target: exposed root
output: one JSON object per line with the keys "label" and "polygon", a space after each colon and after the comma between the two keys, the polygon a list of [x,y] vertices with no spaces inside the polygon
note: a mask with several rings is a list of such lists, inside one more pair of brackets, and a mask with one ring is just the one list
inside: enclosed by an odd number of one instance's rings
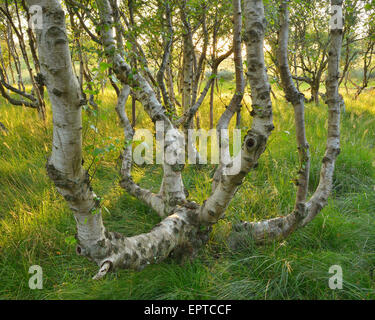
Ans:
{"label": "exposed root", "polygon": [[112,267],[112,263],[108,261],[101,266],[101,267],[99,271],[92,279],[95,280],[99,280],[105,277],[109,271],[110,271]]}

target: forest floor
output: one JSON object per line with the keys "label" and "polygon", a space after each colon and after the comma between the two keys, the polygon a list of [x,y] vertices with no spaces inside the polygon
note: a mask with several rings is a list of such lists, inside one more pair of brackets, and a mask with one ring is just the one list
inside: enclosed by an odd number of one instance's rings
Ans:
{"label": "forest floor", "polygon": [[[202,248],[195,259],[182,265],[170,258],[159,265],[151,265],[139,272],[124,270],[109,274],[103,281],[90,280],[99,268],[91,262],[76,255],[74,241],[75,221],[68,207],[46,175],[45,164],[51,149],[52,135],[52,116],[50,112],[45,126],[39,119],[35,111],[7,105],[0,100],[0,121],[10,130],[7,135],[0,135],[0,299],[375,299],[375,92],[367,91],[356,101],[345,95],[347,109],[342,118],[342,152],[338,159],[334,181],[334,189],[328,205],[310,225],[297,231],[284,241],[257,247],[249,241],[235,251],[227,245],[227,238],[232,224],[240,219],[253,221],[287,214],[292,210],[296,189],[293,183],[298,170],[298,163],[292,107],[285,103],[281,95],[274,101],[275,123],[276,128],[257,169],[248,176],[228,209],[226,217],[215,226],[208,244]],[[113,91],[105,91],[101,98],[101,110],[99,114],[84,115],[84,135],[85,165],[93,176],[92,184],[96,193],[104,199],[104,219],[107,229],[130,236],[149,231],[159,220],[158,216],[146,206],[128,195],[119,186],[118,159],[123,139],[122,132],[114,110],[116,100]],[[325,147],[327,120],[327,107],[323,103],[318,106],[311,104],[306,105],[307,130],[312,158],[310,192],[314,191],[318,183],[321,160]],[[214,167],[210,165],[204,168],[187,167],[183,177],[192,199],[200,203],[209,195]],[[135,180],[157,192],[161,179],[161,169],[155,165],[134,168]],[[30,290],[28,284],[30,276],[28,268],[34,264],[43,267],[44,286],[42,290]],[[332,265],[340,265],[343,270],[343,290],[329,289],[329,270]],[[219,115],[231,96],[228,84],[215,101],[215,117]],[[151,124],[143,112],[137,111],[137,128],[150,128]],[[208,106],[206,101],[200,113],[202,126],[208,127]],[[243,132],[250,126],[248,109],[243,110]]]}

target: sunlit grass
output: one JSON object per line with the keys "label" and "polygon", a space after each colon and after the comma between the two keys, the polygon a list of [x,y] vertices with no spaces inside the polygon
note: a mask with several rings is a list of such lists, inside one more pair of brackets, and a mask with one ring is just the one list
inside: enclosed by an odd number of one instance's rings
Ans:
{"label": "sunlit grass", "polygon": [[[48,113],[46,124],[42,123],[35,111],[7,105],[1,99],[0,120],[9,130],[8,135],[0,135],[0,298],[25,299],[308,299],[364,299],[375,298],[373,271],[375,260],[375,219],[373,209],[375,205],[375,93],[367,90],[355,101],[343,91],[348,110],[342,117],[342,152],[337,162],[333,194],[327,207],[308,227],[298,231],[285,241],[264,246],[254,246],[250,241],[235,250],[230,249],[227,240],[232,224],[239,220],[257,220],[288,214],[293,208],[295,193],[293,181],[297,174],[298,163],[293,115],[293,108],[282,100],[282,93],[274,89],[280,100],[274,102],[275,130],[257,169],[249,175],[230,205],[226,217],[215,226],[209,244],[200,251],[196,259],[181,266],[171,259],[139,272],[124,270],[110,275],[101,282],[92,281],[91,276],[98,270],[94,264],[76,255],[75,248],[64,240],[75,235],[75,222],[65,202],[58,194],[46,174],[45,165],[51,149],[52,135],[52,114]],[[93,176],[93,189],[101,196],[109,212],[104,212],[105,227],[131,236],[148,231],[160,220],[153,211],[124,192],[119,186],[118,161],[123,141],[123,133],[114,111],[116,101],[114,90],[105,90],[100,99],[102,103],[98,117],[84,113],[84,153],[85,165]],[[318,183],[320,166],[325,147],[327,120],[327,107],[322,103],[318,106],[309,103],[306,107],[307,131],[312,157],[310,193],[314,191]],[[184,175],[184,181],[192,200],[202,203],[210,194],[214,166],[201,167],[187,166]],[[134,179],[155,192],[159,191],[162,170],[158,165],[134,167]],[[329,266],[340,264],[344,271],[344,290],[334,292],[328,288]],[[28,288],[29,268],[33,264],[42,265],[44,272],[44,290],[32,291]],[[232,84],[224,82],[219,94],[215,96],[215,122],[230,101]],[[137,106],[137,128],[154,128],[141,106]],[[251,101],[248,93],[245,98],[242,127],[245,132],[251,124],[251,118],[246,107],[250,108]],[[202,128],[208,129],[208,98],[200,110]],[[104,148],[112,143],[116,147],[96,159],[92,154],[92,148]],[[126,109],[130,115],[131,106],[129,102]]]}

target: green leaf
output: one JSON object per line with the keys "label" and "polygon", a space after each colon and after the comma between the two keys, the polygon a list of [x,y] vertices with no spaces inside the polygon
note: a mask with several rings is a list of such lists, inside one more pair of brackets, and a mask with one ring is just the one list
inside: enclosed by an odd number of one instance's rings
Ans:
{"label": "green leaf", "polygon": [[103,72],[108,69],[112,67],[112,64],[104,63],[106,62],[101,62],[99,66],[101,72]]}
{"label": "green leaf", "polygon": [[77,241],[75,237],[74,236],[70,236],[66,238],[65,237],[65,241],[69,246],[73,246],[77,244]]}
{"label": "green leaf", "polygon": [[95,157],[101,154],[105,153],[105,150],[100,148],[96,148],[93,152],[93,156],[95,156]]}

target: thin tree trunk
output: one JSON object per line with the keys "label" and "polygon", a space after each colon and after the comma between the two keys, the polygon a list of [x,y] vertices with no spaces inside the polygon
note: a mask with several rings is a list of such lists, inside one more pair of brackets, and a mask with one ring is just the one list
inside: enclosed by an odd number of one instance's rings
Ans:
{"label": "thin tree trunk", "polygon": [[299,172],[299,178],[297,184],[298,188],[296,202],[296,208],[300,203],[304,203],[306,200],[308,192],[310,165],[310,158],[309,145],[306,138],[305,121],[305,113],[304,96],[296,88],[293,81],[289,66],[288,59],[289,22],[289,18],[288,1],[283,0],[280,9],[280,30],[278,36],[278,40],[277,59],[279,71],[281,79],[281,83],[286,96],[287,101],[291,102],[294,108],[297,144],[298,148],[300,165]]}
{"label": "thin tree trunk", "polygon": [[[341,102],[338,89],[340,58],[342,42],[343,29],[333,28],[330,33],[331,38],[328,62],[328,76],[326,84],[327,88],[328,114],[328,133],[326,150],[321,169],[319,185],[314,194],[306,204],[300,203],[291,214],[283,217],[257,222],[244,222],[234,227],[235,231],[247,234],[257,242],[262,243],[286,238],[294,230],[305,226],[314,219],[317,214],[325,207],[333,185],[333,177],[336,159],[340,152],[340,108]],[[342,6],[343,0],[331,0],[331,6],[333,11],[333,6]]]}
{"label": "thin tree trunk", "polygon": [[[213,28],[213,32],[212,49],[212,61],[215,61],[217,54],[217,39],[218,27],[217,14],[217,10],[215,13],[215,20]],[[210,101],[210,129],[213,129],[214,125],[214,96],[215,84],[216,78],[215,81],[211,84]],[[216,72],[217,74],[217,69]],[[216,77],[216,73],[215,76]]]}
{"label": "thin tree trunk", "polygon": [[[268,138],[274,128],[273,121],[272,104],[270,94],[270,85],[268,79],[264,58],[264,40],[266,25],[263,3],[257,0],[245,0],[244,5],[245,27],[244,37],[247,47],[248,79],[250,84],[253,110],[252,114],[253,118],[252,126],[245,138],[242,148],[242,152],[232,161],[219,167],[215,173],[214,178],[217,184],[213,186],[213,192],[203,205],[200,214],[200,219],[202,223],[213,224],[223,217],[226,209],[242,182],[244,178],[253,168],[257,166],[259,158],[265,150]],[[239,0],[234,0],[234,7],[235,17],[234,21],[239,23],[239,19],[241,12]],[[240,71],[240,65],[236,63],[236,70],[238,74],[237,80],[239,85],[242,85],[241,80],[242,74]],[[240,34],[236,32],[235,41],[238,47]],[[238,107],[236,104],[230,114],[233,116]],[[236,94],[232,100],[237,101],[242,96]],[[237,169],[238,173],[232,172],[233,168]],[[240,30],[238,25],[236,31]],[[228,119],[224,122],[228,123]]]}

